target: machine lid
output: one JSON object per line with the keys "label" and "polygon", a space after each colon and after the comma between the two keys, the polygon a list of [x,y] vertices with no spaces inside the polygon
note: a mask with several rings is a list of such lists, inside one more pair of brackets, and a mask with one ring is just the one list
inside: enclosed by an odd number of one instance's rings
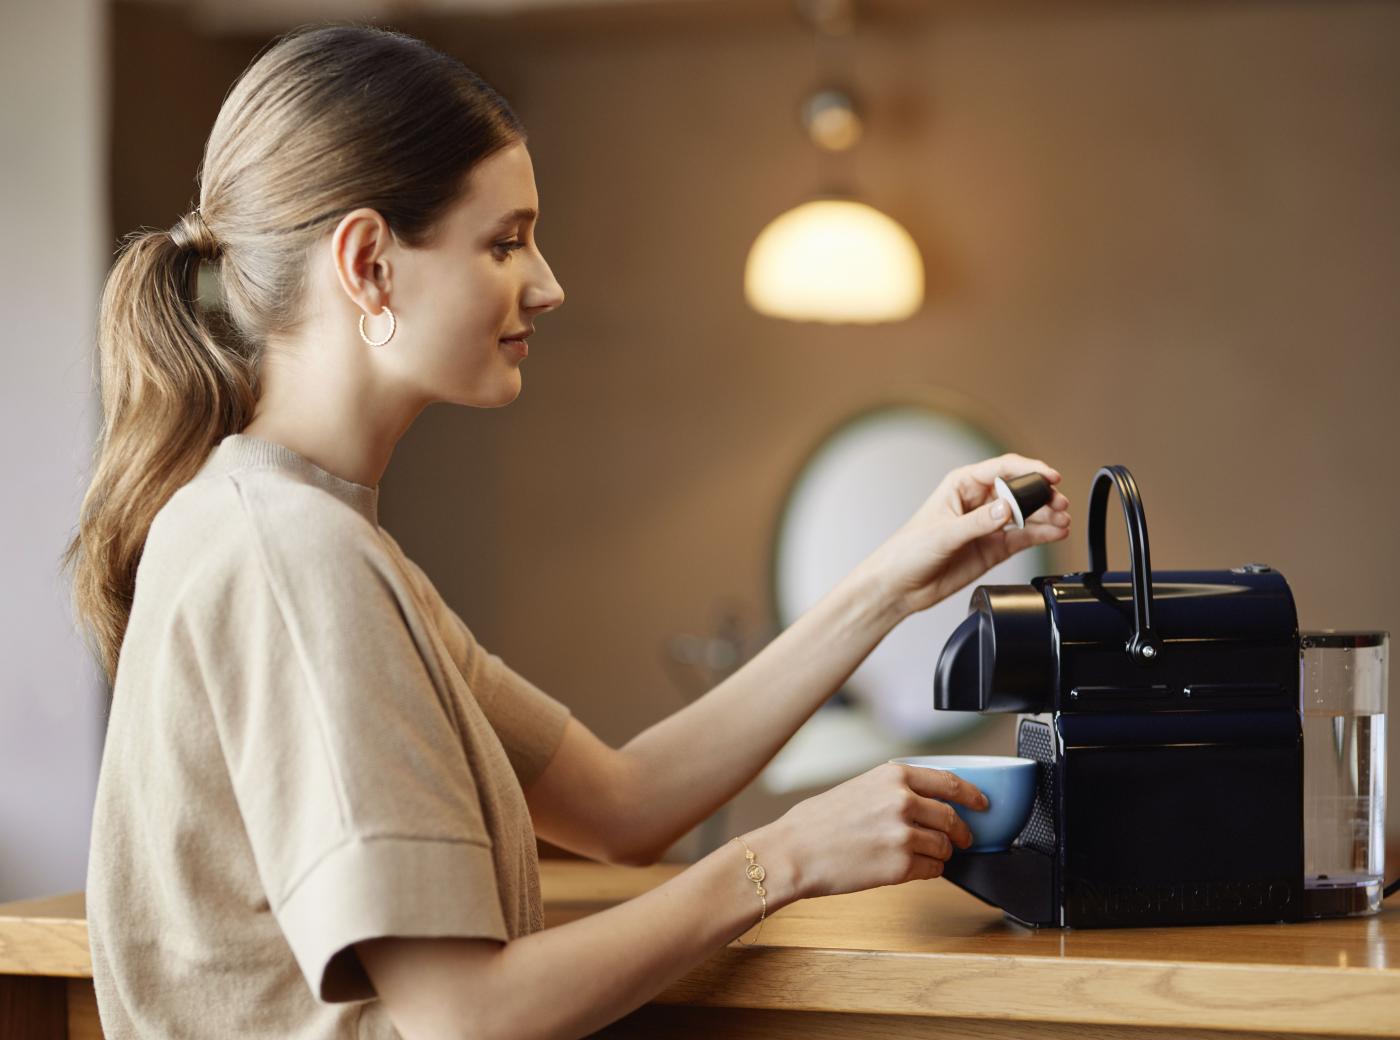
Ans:
{"label": "machine lid", "polygon": [[[1231,641],[1263,642],[1296,641],[1298,632],[1296,609],[1288,584],[1281,573],[1241,574],[1228,571],[1158,571],[1153,573],[1154,629],[1165,642],[1223,645]],[[1134,630],[1132,576],[1122,572],[1109,572],[1101,576],[1074,574],[1048,578],[1043,583],[1061,642],[1122,645]]]}

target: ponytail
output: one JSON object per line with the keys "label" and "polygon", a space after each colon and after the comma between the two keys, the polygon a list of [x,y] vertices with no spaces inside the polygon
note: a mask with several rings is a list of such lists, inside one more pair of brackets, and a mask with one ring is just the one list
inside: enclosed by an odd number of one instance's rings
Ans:
{"label": "ponytail", "polygon": [[81,505],[78,531],[61,559],[64,567],[74,564],[74,605],[79,618],[87,621],[97,642],[93,649],[109,681],[114,683],[118,652],[124,636],[134,594],[136,571],[152,520],[177,489],[193,477],[214,445],[249,422],[256,401],[255,374],[247,360],[217,343],[201,315],[191,278],[201,259],[218,259],[219,248],[196,210],[169,231],[142,230],[126,237],[105,282],[98,317],[98,343],[103,421],[92,480]]}

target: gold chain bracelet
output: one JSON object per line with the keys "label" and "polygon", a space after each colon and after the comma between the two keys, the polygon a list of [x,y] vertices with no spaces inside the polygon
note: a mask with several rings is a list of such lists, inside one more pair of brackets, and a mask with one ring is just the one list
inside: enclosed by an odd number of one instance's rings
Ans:
{"label": "gold chain bracelet", "polygon": [[756,862],[756,855],[749,847],[742,837],[736,837],[732,840],[740,842],[744,846],[747,863],[745,870],[746,878],[754,882],[756,887],[756,892],[762,903],[762,911],[753,940],[747,943],[743,942],[742,935],[737,939],[741,945],[747,945],[751,946],[757,944],[763,922],[766,918],[766,890],[762,883],[766,877],[765,867]]}

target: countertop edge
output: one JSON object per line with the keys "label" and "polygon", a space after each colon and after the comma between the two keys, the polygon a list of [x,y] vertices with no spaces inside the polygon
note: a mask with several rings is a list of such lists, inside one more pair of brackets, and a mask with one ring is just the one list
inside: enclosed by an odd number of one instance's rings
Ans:
{"label": "countertop edge", "polygon": [[1152,962],[959,954],[729,946],[655,998],[657,1003],[718,1007],[1083,1024],[1400,1037],[1400,980],[1379,969]]}

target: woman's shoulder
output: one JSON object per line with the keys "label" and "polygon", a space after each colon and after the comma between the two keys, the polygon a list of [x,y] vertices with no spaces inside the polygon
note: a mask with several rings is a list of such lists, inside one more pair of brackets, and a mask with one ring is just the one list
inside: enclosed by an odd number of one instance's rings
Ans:
{"label": "woman's shoulder", "polygon": [[322,544],[328,536],[344,542],[373,544],[378,538],[377,527],[368,518],[328,490],[273,467],[251,467],[226,473],[199,476],[177,490],[158,513],[154,525],[206,533],[234,534],[255,531]]}
{"label": "woman's shoulder", "polygon": [[148,534],[141,565],[174,580],[232,581],[256,568],[263,572],[312,574],[353,569],[357,563],[387,563],[390,559],[375,522],[330,492],[274,468],[250,468],[199,477],[179,488],[156,514]]}

